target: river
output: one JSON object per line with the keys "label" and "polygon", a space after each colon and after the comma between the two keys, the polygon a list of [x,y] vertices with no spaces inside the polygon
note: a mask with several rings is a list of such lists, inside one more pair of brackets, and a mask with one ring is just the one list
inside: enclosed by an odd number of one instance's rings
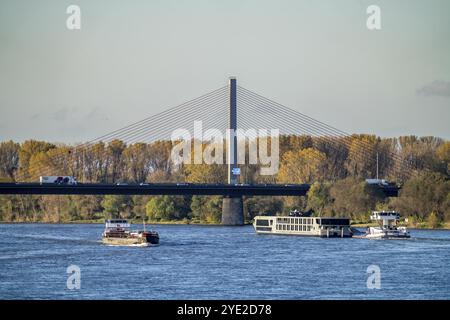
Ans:
{"label": "river", "polygon": [[[99,241],[104,225],[94,224],[0,224],[0,299],[450,299],[450,231],[432,230],[411,230],[412,239],[406,240],[329,239],[288,236],[256,235],[251,226],[233,227],[189,225],[162,225],[152,226],[160,233],[161,243],[158,247],[118,247],[102,245]],[[80,268],[80,289],[68,289],[67,282],[68,276],[67,267],[74,264]],[[379,268],[379,288],[370,289],[367,285],[369,274],[366,269],[373,264]]]}

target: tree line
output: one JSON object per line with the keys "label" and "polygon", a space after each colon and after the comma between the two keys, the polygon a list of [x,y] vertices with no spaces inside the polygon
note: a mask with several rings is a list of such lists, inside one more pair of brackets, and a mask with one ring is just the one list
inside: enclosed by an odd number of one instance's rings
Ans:
{"label": "tree line", "polygon": [[[248,220],[258,214],[283,214],[293,209],[312,210],[316,215],[349,216],[355,221],[367,221],[371,210],[378,209],[397,209],[412,225],[438,227],[450,221],[450,142],[436,137],[403,136],[396,138],[383,138],[372,135],[362,134],[342,137],[314,137],[306,135],[284,135],[279,138],[280,162],[278,173],[269,177],[259,174],[260,165],[241,165],[240,183],[310,183],[311,187],[306,197],[245,197],[244,202],[244,212]],[[173,182],[204,183],[227,183],[227,165],[188,164],[176,165],[169,161],[173,143],[169,141],[127,144],[119,140],[77,145],[57,144],[44,141],[28,140],[21,143],[6,141],[0,143],[0,182],[29,181],[38,181],[41,175],[70,175],[85,183],[150,183]],[[23,196],[0,196],[0,221],[29,221],[60,222],[101,219],[106,217],[145,218],[155,221],[174,221],[220,223],[222,200],[219,196],[82,196]],[[401,184],[399,198],[386,198],[380,190],[365,183],[365,179],[376,177],[378,171],[378,177]]]}

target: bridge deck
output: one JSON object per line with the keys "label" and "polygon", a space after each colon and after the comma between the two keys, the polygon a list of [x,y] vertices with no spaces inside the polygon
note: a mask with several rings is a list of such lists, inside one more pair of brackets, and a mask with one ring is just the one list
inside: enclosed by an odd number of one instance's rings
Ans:
{"label": "bridge deck", "polygon": [[[0,194],[11,194],[61,195],[208,195],[241,196],[261,195],[272,196],[301,196],[306,195],[310,187],[308,184],[294,184],[290,185],[270,184],[240,185],[218,184],[177,184],[161,183],[145,185],[132,184],[128,185],[104,184],[91,184],[65,185],[42,184],[36,183],[0,183]],[[387,187],[379,186],[388,197],[397,196],[398,192],[398,187]]]}
{"label": "bridge deck", "polygon": [[124,185],[108,184],[89,184],[67,185],[61,185],[30,183],[20,183],[16,184],[6,183],[0,183],[0,194],[34,194],[77,195],[217,195],[232,196],[255,195],[274,195],[297,196],[305,195],[309,189],[309,185],[305,184],[297,185],[239,185],[217,184],[151,184],[142,186],[137,184]]}

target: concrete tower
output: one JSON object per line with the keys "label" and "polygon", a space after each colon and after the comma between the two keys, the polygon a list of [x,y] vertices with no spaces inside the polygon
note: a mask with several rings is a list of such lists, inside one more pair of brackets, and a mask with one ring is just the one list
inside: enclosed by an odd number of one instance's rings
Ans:
{"label": "concrete tower", "polygon": [[[227,137],[227,153],[228,175],[228,184],[236,184],[238,175],[236,168],[238,171],[237,158],[237,139],[236,135],[237,123],[237,81],[235,77],[229,77],[229,102],[230,106],[229,113],[229,133]],[[242,196],[234,197],[226,196],[223,198],[222,215],[222,224],[227,225],[243,225],[244,223],[243,205]]]}

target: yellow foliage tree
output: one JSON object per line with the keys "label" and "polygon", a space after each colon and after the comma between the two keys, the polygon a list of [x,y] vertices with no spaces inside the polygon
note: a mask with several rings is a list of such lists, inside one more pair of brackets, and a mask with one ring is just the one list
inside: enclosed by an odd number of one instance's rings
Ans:
{"label": "yellow foliage tree", "polygon": [[283,183],[311,183],[315,181],[319,181],[323,179],[323,171],[326,161],[326,157],[323,153],[312,148],[306,148],[306,149],[295,151],[287,151],[283,157],[277,177],[278,182]]}

